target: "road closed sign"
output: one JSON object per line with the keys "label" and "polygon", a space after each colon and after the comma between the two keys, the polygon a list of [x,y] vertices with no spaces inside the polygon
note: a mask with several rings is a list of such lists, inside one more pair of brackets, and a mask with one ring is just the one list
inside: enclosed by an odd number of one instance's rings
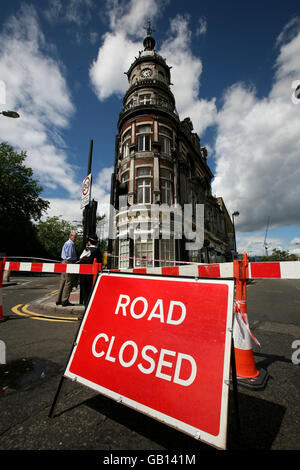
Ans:
{"label": "road closed sign", "polygon": [[132,408],[179,430],[195,438],[221,449],[226,449],[232,320],[233,316],[233,281],[207,280],[114,273],[104,273],[98,277],[64,375]]}

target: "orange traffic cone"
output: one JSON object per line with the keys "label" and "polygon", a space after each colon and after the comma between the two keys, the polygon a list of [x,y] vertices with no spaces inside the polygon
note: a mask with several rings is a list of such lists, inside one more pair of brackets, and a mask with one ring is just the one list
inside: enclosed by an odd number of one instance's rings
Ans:
{"label": "orange traffic cone", "polygon": [[246,253],[244,256],[244,260],[236,262],[235,276],[236,278],[236,294],[233,329],[233,338],[237,380],[238,383],[249,388],[260,389],[265,387],[268,377],[267,373],[263,368],[258,369],[255,363],[252,346],[252,341],[261,346],[250,329],[247,314],[246,291],[247,287],[246,285],[248,262]]}

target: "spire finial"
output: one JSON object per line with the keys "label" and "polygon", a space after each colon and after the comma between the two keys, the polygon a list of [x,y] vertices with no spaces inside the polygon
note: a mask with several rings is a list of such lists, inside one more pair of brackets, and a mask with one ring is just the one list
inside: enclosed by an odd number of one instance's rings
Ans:
{"label": "spire finial", "polygon": [[148,23],[146,28],[145,26],[144,29],[146,29],[147,33],[147,35],[145,39],[144,40],[143,44],[145,48],[145,50],[153,50],[155,46],[155,41],[153,37],[152,36],[152,32],[154,31],[152,28],[150,19],[148,19]]}
{"label": "spire finial", "polygon": [[148,19],[148,23],[147,27],[143,28],[146,29],[147,33],[147,36],[152,36],[152,32],[153,32],[151,25],[151,21],[152,20]]}

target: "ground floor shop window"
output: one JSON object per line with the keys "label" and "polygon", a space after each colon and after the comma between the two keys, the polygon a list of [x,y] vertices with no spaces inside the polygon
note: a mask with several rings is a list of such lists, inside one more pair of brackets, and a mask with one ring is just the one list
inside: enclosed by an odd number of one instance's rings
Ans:
{"label": "ground floor shop window", "polygon": [[169,238],[171,239],[163,239],[159,240],[159,244],[160,250],[159,249],[160,254],[161,266],[172,266],[176,263],[172,262],[167,262],[168,260],[173,261],[175,260],[174,238]]}
{"label": "ground floor shop window", "polygon": [[140,239],[140,240],[136,239],[135,242],[135,267],[151,267],[155,264],[153,264],[154,252],[154,240],[150,239],[144,240]]}
{"label": "ground floor shop window", "polygon": [[129,268],[129,240],[119,240],[119,257],[120,255],[119,262],[119,267],[124,269]]}

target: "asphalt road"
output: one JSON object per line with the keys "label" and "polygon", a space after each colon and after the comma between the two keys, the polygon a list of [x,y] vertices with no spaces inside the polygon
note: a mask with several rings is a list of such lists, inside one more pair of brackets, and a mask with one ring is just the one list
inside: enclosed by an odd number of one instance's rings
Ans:
{"label": "asphalt road", "polygon": [[[36,277],[17,276],[17,285],[3,287],[4,321],[0,323],[0,338],[6,345],[6,365],[0,365],[2,392],[0,396],[0,451],[27,450],[45,450],[86,451],[94,451],[91,457],[103,464],[105,458],[121,457],[131,450],[133,456],[138,455],[138,451],[146,451],[147,455],[164,455],[165,460],[180,453],[185,456],[176,463],[200,464],[202,451],[213,451],[213,448],[178,431],[98,394],[91,390],[68,379],[64,380],[57,404],[55,418],[49,419],[49,413],[78,330],[79,321],[71,320],[63,322],[51,320],[51,311],[48,318],[23,316],[15,312],[14,306],[28,304],[54,291],[58,288],[59,277],[54,276]],[[299,373],[300,351],[300,280],[258,280],[248,285],[248,317],[252,331],[259,341],[261,346],[254,345],[253,350],[257,367],[263,367],[268,371],[269,379],[264,390],[255,391],[238,386],[238,401],[240,421],[240,431],[236,419],[236,409],[231,390],[229,403],[227,450],[300,450],[300,378]],[[172,463],[165,461],[156,463]]]}

